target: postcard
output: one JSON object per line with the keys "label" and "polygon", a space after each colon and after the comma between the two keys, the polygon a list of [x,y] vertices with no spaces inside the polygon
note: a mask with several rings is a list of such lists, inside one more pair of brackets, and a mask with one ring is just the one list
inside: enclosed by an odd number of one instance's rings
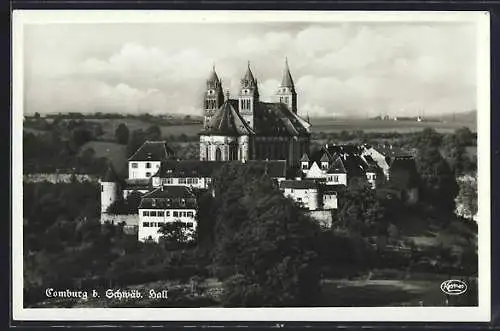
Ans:
{"label": "postcard", "polygon": [[490,320],[490,125],[489,12],[128,11],[17,11],[13,13],[12,214],[12,311],[14,321],[275,321],[331,321],[482,322]]}

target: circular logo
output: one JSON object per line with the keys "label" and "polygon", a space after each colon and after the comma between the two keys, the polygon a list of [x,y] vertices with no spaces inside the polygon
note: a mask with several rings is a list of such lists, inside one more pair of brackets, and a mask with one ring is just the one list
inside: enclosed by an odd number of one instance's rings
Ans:
{"label": "circular logo", "polygon": [[442,283],[440,287],[443,292],[448,295],[459,295],[465,293],[467,289],[467,284],[464,282],[460,280],[447,280]]}

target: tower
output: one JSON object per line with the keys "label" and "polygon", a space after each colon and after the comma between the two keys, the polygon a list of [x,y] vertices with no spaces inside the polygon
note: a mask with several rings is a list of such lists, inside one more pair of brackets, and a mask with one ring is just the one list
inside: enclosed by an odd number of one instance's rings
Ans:
{"label": "tower", "polygon": [[204,99],[204,128],[206,128],[210,120],[215,113],[218,108],[223,104],[224,100],[224,96],[221,82],[215,70],[215,66],[213,66],[211,73],[209,77],[206,82],[206,89]]}
{"label": "tower", "polygon": [[242,117],[253,130],[254,126],[254,115],[259,99],[259,94],[258,90],[257,81],[254,77],[252,72],[250,68],[250,63],[248,62],[247,70],[240,82],[240,91],[238,105],[238,110]]}
{"label": "tower", "polygon": [[285,61],[285,68],[283,72],[282,82],[278,90],[277,96],[278,96],[280,102],[286,105],[291,112],[297,113],[297,95],[295,89],[294,84],[289,68],[287,58]]}
{"label": "tower", "polygon": [[101,213],[107,213],[108,208],[118,199],[119,188],[118,187],[118,177],[113,168],[111,164],[110,164],[106,173],[104,177],[100,182],[101,186]]}

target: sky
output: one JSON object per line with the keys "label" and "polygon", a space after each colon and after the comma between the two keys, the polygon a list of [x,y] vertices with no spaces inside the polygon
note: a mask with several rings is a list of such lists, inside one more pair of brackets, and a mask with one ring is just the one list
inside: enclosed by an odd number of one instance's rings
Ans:
{"label": "sky", "polygon": [[298,113],[305,116],[359,116],[364,117],[381,115],[404,116],[422,115],[431,116],[476,109],[476,26],[470,23],[451,22],[431,23],[346,22],[340,23],[304,22],[262,23],[257,24],[241,23],[135,23],[131,24],[115,23],[58,23],[26,25],[24,29],[24,113],[82,112],[137,113],[163,114],[170,113],[201,115],[205,82],[214,65],[224,87],[235,98],[248,61],[257,80],[262,101],[275,101],[274,95],[279,85],[287,57],[298,95]]}

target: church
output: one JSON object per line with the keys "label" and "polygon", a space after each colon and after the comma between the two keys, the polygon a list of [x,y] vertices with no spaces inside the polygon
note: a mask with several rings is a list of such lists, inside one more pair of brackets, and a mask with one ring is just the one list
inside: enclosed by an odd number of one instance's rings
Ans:
{"label": "church", "polygon": [[204,97],[204,124],[200,135],[200,161],[230,161],[237,160],[243,162],[250,160],[286,160],[289,165],[297,164],[303,154],[309,152],[310,136],[310,123],[297,114],[297,94],[287,60],[281,83],[276,92],[276,98],[280,102],[269,102],[261,101],[259,96],[258,81],[254,76],[249,63],[245,73],[240,81],[239,95],[235,98],[230,98],[229,93],[224,94],[222,84],[214,68],[206,82],[206,89]]}

